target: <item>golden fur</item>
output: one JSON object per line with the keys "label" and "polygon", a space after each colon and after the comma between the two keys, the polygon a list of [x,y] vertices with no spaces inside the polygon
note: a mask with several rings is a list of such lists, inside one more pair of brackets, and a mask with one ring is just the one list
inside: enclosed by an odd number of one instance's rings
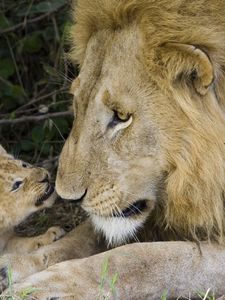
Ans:
{"label": "golden fur", "polygon": [[[74,10],[76,23],[71,32],[73,47],[71,58],[82,66],[84,60],[89,39],[97,32],[105,31],[112,32],[120,31],[134,25],[139,27],[143,35],[144,43],[142,61],[149,71],[149,76],[164,93],[166,98],[174,98],[174,104],[182,113],[177,120],[178,124],[172,124],[170,119],[166,120],[170,137],[167,147],[168,174],[166,180],[166,186],[167,200],[163,209],[166,225],[173,228],[178,232],[179,236],[205,238],[209,237],[222,241],[224,234],[224,221],[225,159],[224,140],[225,124],[224,120],[225,94],[225,53],[224,24],[222,12],[225,8],[224,2],[219,1],[156,1],[133,1],[129,0],[125,1],[93,1],[79,1]],[[189,52],[176,45],[178,44],[193,45],[204,52],[208,58],[212,69],[194,53],[192,48]],[[192,88],[192,75],[206,79],[206,90],[200,93]],[[201,63],[205,70],[206,74],[200,73]],[[210,75],[207,83],[207,71]],[[197,75],[192,73],[200,71]]]}
{"label": "golden fur", "polygon": [[[56,192],[51,193],[45,201],[37,204],[38,199],[44,195],[46,190],[49,185],[49,181],[46,178],[50,176],[44,168],[33,167],[29,164],[15,158],[7,153],[0,144],[0,224],[0,249],[1,253],[12,252],[24,254],[35,250],[41,246],[48,244],[59,238],[64,233],[62,229],[55,227],[50,228],[45,234],[32,238],[27,238],[17,237],[14,233],[14,227],[27,218],[30,214],[43,208],[52,206],[56,198]],[[21,182],[21,185],[17,189],[13,187],[16,182]]]}
{"label": "golden fur", "polygon": [[[105,295],[110,299],[114,298],[105,285],[98,295],[102,267],[109,258],[107,280],[118,274],[118,281],[115,289],[121,300],[160,299],[166,290],[168,299],[195,296],[197,290],[206,291],[209,287],[218,297],[225,294],[224,245],[201,243],[202,254],[194,243],[177,241],[188,239],[224,241],[225,149],[224,141],[225,123],[225,42],[224,1],[195,0],[77,0],[74,6],[75,25],[71,30],[72,51],[71,59],[80,65],[80,74],[72,86],[74,97],[74,124],[60,157],[56,183],[57,192],[64,198],[80,200],[83,207],[90,215],[90,219],[55,244],[27,259],[27,264],[34,264],[37,259],[42,262],[37,269],[28,270],[27,275],[46,268],[45,257],[52,267],[30,277],[14,288],[17,293],[32,285],[40,289],[32,296],[40,300],[48,298],[87,300]],[[104,240],[102,246],[99,233],[94,232],[92,222],[97,230],[102,232],[111,245],[125,243],[130,239],[137,242],[137,237],[147,243],[127,245],[96,255],[92,255],[106,250]],[[176,242],[149,243],[149,241],[175,239]],[[54,265],[61,260],[88,257],[81,260],[70,260]]]}

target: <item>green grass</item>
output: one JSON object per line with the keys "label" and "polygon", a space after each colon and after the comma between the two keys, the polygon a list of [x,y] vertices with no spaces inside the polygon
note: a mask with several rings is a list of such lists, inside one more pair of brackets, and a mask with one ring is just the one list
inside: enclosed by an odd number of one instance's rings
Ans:
{"label": "green grass", "polygon": [[214,292],[212,295],[210,292],[211,289],[209,288],[206,292],[206,293],[199,292],[198,295],[199,296],[201,300],[216,300],[215,295],[214,297]]}
{"label": "green grass", "polygon": [[111,296],[115,297],[116,300],[116,284],[118,281],[119,275],[117,272],[112,275],[112,277],[109,276],[109,258],[107,255],[104,260],[102,265],[100,281],[99,288],[99,295],[97,299],[98,300],[108,300],[108,297]]}
{"label": "green grass", "polygon": [[[214,293],[211,293],[211,289],[210,288],[205,292],[197,292],[198,299],[201,300],[221,300],[224,298],[216,298],[214,295]],[[165,290],[162,295],[161,298],[161,300],[169,300],[169,298],[167,297],[168,293],[168,292],[169,291]],[[176,300],[183,299],[192,300],[192,298],[185,297],[184,299],[184,297],[180,298],[180,297]],[[196,297],[195,298],[196,300]]]}
{"label": "green grass", "polygon": [[[116,285],[119,279],[119,275],[116,271],[110,278],[109,271],[109,258],[107,255],[104,259],[101,270],[100,280],[99,287],[99,294],[97,300],[107,300],[113,296],[114,299],[118,299],[116,294]],[[27,300],[27,298],[35,292],[40,289],[30,286],[21,291],[19,295],[15,295],[14,291],[13,278],[13,271],[11,267],[8,267],[7,275],[8,285],[8,293],[3,296],[0,295],[0,300]],[[216,298],[212,292],[210,288],[205,292],[197,292],[198,300],[219,300],[223,298]],[[166,289],[161,296],[161,300],[169,300],[168,296],[168,292]],[[181,298],[184,299],[191,300],[191,298]],[[176,299],[179,300],[180,298]]]}
{"label": "green grass", "polygon": [[8,269],[7,274],[8,287],[7,294],[6,294],[2,296],[0,294],[0,300],[25,300],[33,293],[37,291],[38,291],[38,289],[33,287],[28,287],[21,291],[19,295],[20,296],[16,296],[14,292],[13,275],[13,271],[11,267],[9,265]]}

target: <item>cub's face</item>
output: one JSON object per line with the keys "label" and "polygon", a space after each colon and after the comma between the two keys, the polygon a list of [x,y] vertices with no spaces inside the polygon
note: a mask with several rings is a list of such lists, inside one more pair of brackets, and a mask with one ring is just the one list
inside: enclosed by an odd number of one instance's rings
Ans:
{"label": "cub's face", "polygon": [[56,198],[56,194],[53,187],[49,184],[49,174],[45,169],[31,166],[31,165],[20,160],[15,159],[6,153],[0,145],[0,231],[4,231],[10,229],[18,224],[32,213],[46,207],[50,207],[54,202]]}

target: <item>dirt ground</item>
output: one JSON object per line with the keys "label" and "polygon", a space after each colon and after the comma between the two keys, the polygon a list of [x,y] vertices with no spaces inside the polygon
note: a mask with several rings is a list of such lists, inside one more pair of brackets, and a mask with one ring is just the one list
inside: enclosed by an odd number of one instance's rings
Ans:
{"label": "dirt ground", "polygon": [[31,215],[15,229],[17,235],[24,236],[32,236],[40,234],[46,231],[49,227],[54,226],[60,226],[67,232],[71,230],[82,222],[87,217],[85,213],[81,208],[76,202],[68,201],[58,198],[56,202],[53,207],[45,209]]}

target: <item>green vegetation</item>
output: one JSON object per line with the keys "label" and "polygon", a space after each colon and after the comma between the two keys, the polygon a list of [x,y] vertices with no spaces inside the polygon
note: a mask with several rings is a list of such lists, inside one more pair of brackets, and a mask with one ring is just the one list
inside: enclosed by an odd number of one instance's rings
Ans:
{"label": "green vegetation", "polygon": [[[207,293],[199,292],[198,295],[201,300],[216,300],[215,295],[214,297],[214,293],[211,293],[211,289],[210,288],[205,292]],[[220,298],[220,300],[224,299],[222,298],[224,297]],[[219,300],[218,298],[217,300]]]}
{"label": "green vegetation", "polygon": [[[109,274],[109,257],[105,257],[105,258],[102,265],[100,282],[99,287],[99,295],[97,299],[98,300],[108,300],[108,296],[111,300],[112,295],[113,297],[113,299],[118,299],[116,289],[116,284],[118,280],[119,276],[119,275],[117,272],[113,274],[114,275],[110,278],[108,272]],[[107,293],[106,291],[107,289]]]}
{"label": "green vegetation", "polygon": [[165,290],[162,295],[161,298],[161,300],[166,300],[167,298],[168,291],[166,290]]}
{"label": "green vegetation", "polygon": [[77,72],[66,59],[66,53],[69,48],[67,40],[67,34],[70,23],[70,0],[51,0],[47,1],[35,0],[24,0],[20,1],[8,0],[2,0],[0,4],[0,123],[0,143],[14,154],[33,163],[37,163],[43,160],[54,160],[60,151],[64,139],[68,134],[72,119],[68,110],[71,101],[68,92],[71,79],[75,77]]}
{"label": "green vegetation", "polygon": [[8,289],[6,295],[2,296],[0,294],[0,300],[25,300],[31,295],[35,292],[39,290],[38,289],[33,287],[29,287],[22,290],[19,296],[15,296],[14,290],[13,279],[12,281],[13,272],[11,268],[9,266],[7,274],[8,285]]}

